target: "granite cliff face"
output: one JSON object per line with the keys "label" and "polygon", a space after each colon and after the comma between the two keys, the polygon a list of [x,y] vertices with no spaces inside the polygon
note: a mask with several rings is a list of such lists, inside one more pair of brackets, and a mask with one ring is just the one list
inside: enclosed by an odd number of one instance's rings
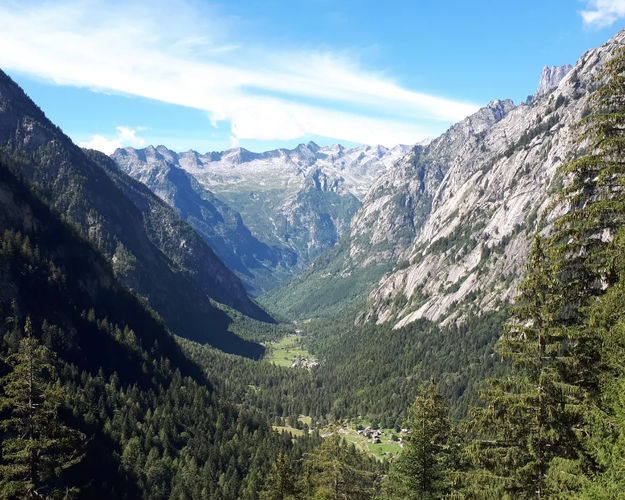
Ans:
{"label": "granite cliff face", "polygon": [[[470,145],[478,142],[488,128],[501,119],[515,106],[509,101],[494,101],[449,129],[446,133],[425,146],[417,145],[373,184],[361,207],[351,220],[350,227],[337,246],[313,262],[311,267],[275,291],[260,298],[263,304],[285,317],[299,319],[311,316],[331,315],[343,309],[352,309],[401,258],[410,247],[431,213],[433,201],[443,180],[457,157],[470,149]],[[318,290],[324,290],[323,297],[318,297]]]}
{"label": "granite cliff face", "polygon": [[417,146],[396,165],[374,183],[361,208],[353,218],[349,232],[352,242],[349,253],[350,259],[360,267],[365,267],[374,262],[396,261],[411,244],[430,214],[433,200],[450,167],[464,157],[469,164],[475,160],[471,155],[471,146],[477,143],[484,132],[515,107],[511,100],[503,101],[494,101],[449,129],[446,133],[425,146]]}
{"label": "granite cliff face", "polygon": [[252,293],[257,294],[272,288],[285,279],[304,268],[313,258],[334,245],[349,226],[350,221],[372,183],[396,161],[410,149],[406,145],[393,148],[363,146],[349,150],[339,145],[321,148],[312,142],[290,150],[281,149],[260,153],[253,153],[241,148],[202,155],[193,151],[178,154],[162,146],[140,149],[118,149],[112,156],[122,170],[148,186],[154,193],[173,207],[196,229],[227,265],[237,273]]}
{"label": "granite cliff face", "polygon": [[[535,99],[511,109],[501,119],[488,124],[443,159],[445,173],[432,198],[431,208],[410,245],[400,256],[401,264],[385,276],[370,295],[370,306],[362,318],[380,323],[390,321],[398,328],[421,317],[445,324],[457,320],[467,311],[481,312],[498,307],[501,301],[509,301],[516,293],[516,287],[524,274],[524,265],[534,231],[543,229],[554,215],[544,211],[563,182],[557,168],[580,151],[575,126],[587,110],[587,97],[600,83],[596,78],[613,51],[625,42],[625,35],[621,32],[603,46],[585,53],[573,68],[562,67],[544,71]],[[418,192],[408,183],[402,182],[393,191]],[[366,212],[376,199],[364,203],[359,213]],[[370,238],[379,238],[379,232],[374,232]]]}
{"label": "granite cliff face", "polygon": [[[585,113],[588,95],[601,83],[595,79],[613,50],[624,43],[625,35],[620,33],[606,44],[583,55],[574,67],[564,66],[544,69],[535,97],[516,107],[511,101],[493,101],[473,115],[460,122],[426,146],[417,146],[375,182],[338,245],[315,261],[307,271],[261,299],[264,304],[286,317],[302,318],[335,312],[345,305],[363,310],[356,321],[392,322],[397,328],[423,317],[442,324],[456,321],[469,311],[479,313],[496,308],[516,295],[516,287],[524,274],[524,265],[533,233],[549,223],[542,214],[562,182],[557,168],[579,150],[574,126]],[[326,303],[314,299],[315,291],[321,289],[331,300]],[[351,279],[349,289],[343,284]]]}
{"label": "granite cliff face", "polygon": [[539,98],[547,94],[552,90],[557,87],[560,82],[573,67],[572,65],[568,64],[561,66],[552,66],[554,67],[544,66],[538,88],[533,98]]}

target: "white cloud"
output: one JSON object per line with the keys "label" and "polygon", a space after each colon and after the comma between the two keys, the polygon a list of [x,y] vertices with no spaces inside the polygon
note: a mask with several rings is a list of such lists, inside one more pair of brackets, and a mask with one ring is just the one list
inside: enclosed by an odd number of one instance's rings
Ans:
{"label": "white cloud", "polygon": [[[345,55],[294,50],[288,51],[245,46],[232,39],[227,29],[231,19],[196,11],[193,5],[180,0],[159,4],[113,4],[97,1],[78,1],[7,3],[0,0],[0,18],[4,27],[0,31],[0,66],[46,78],[56,83],[126,93],[205,110],[213,126],[219,121],[230,121],[233,139],[294,139],[307,135],[321,135],[349,141],[393,145],[399,142],[413,143],[435,132],[421,123],[436,121],[448,123],[458,121],[477,109],[476,105],[417,92],[405,88],[383,75],[364,70]],[[106,145],[104,138],[98,138],[99,144]]]}
{"label": "white cloud", "polygon": [[610,26],[619,19],[625,17],[625,0],[587,0],[586,2],[590,10],[579,11],[585,25],[600,28]]}
{"label": "white cloud", "polygon": [[139,148],[145,146],[145,140],[136,135],[137,131],[145,130],[145,127],[138,127],[134,129],[122,126],[116,126],[116,136],[110,139],[98,134],[92,136],[92,137],[89,141],[79,142],[79,146],[90,149],[95,149],[109,155],[113,153],[118,148],[129,146],[131,146]]}

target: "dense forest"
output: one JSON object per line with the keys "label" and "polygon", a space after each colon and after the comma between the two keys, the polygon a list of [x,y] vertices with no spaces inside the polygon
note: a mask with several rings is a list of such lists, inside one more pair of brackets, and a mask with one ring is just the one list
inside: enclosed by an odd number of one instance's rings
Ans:
{"label": "dense forest", "polygon": [[[354,314],[279,325],[256,304],[221,290],[217,279],[209,291],[197,288],[205,275],[225,272],[219,264],[196,267],[188,255],[174,251],[170,232],[194,238],[169,209],[110,165],[107,158],[69,145],[40,112],[27,107],[54,140],[25,150],[9,140],[0,151],[0,498],[292,499],[515,498],[620,498],[625,490],[625,199],[625,48],[620,48],[607,65],[577,132],[586,152],[562,166],[563,185],[550,210],[559,215],[535,235],[525,277],[512,308],[504,302],[445,326],[422,319],[397,329],[389,324],[355,323]],[[272,344],[291,335],[319,363],[296,368],[259,359]],[[350,440],[351,430],[375,440],[387,432],[399,451],[378,456]],[[127,220],[84,192],[102,197],[107,190],[133,215]],[[155,282],[154,272],[162,272],[177,302],[167,305],[167,286]],[[212,252],[199,241],[193,257],[212,259]],[[60,158],[64,160],[51,181],[44,169]],[[100,181],[100,190],[85,178],[91,173]],[[168,227],[160,227],[155,216],[167,219]],[[145,251],[155,260],[140,264]]]}
{"label": "dense forest", "polygon": [[[70,486],[80,491],[85,498],[151,498],[214,495],[227,498],[254,497],[272,459],[280,451],[296,459],[319,439],[314,434],[295,441],[276,433],[258,414],[241,410],[215,396],[214,390],[198,368],[186,358],[162,322],[117,282],[107,261],[69,226],[63,222],[28,188],[3,167],[0,181],[3,194],[2,226],[2,288],[11,294],[2,301],[3,398],[2,403],[3,448],[2,489],[9,498],[52,494]],[[54,421],[74,430],[79,444],[72,443],[76,464],[63,472],[69,442],[59,441]]]}

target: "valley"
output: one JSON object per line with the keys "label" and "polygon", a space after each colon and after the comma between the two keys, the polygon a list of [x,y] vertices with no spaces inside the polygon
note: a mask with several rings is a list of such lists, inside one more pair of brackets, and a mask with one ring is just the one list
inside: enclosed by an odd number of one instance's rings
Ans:
{"label": "valley", "polygon": [[[296,367],[306,368],[313,367],[316,360],[310,360],[310,354],[303,347],[303,336],[292,334],[282,338],[276,342],[272,342],[266,345],[266,351],[265,358],[270,362],[280,366],[298,368]],[[312,361],[313,365],[309,365]]]}
{"label": "valley", "polygon": [[0,76],[0,498],[293,499],[512,498],[617,498],[624,487],[625,406],[623,402],[625,337],[625,200],[622,187],[625,180],[625,30],[581,55],[574,65],[544,67],[535,92],[518,105],[509,99],[491,100],[434,137],[407,145],[319,145],[313,141],[256,153],[241,147],[203,153],[115,140],[109,154],[75,144],[5,71]]}

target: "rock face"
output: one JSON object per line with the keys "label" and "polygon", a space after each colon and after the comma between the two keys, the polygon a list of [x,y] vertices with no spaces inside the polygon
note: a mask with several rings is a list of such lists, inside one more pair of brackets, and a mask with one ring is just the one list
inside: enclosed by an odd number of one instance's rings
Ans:
{"label": "rock face", "polygon": [[572,65],[568,64],[561,66],[552,66],[554,67],[544,66],[538,88],[534,96],[534,99],[539,98],[549,93],[553,89],[557,87],[560,82],[573,67]]}
{"label": "rock face", "polygon": [[[380,322],[392,321],[398,328],[421,317],[443,323],[458,320],[467,310],[478,313],[497,307],[500,302],[512,299],[522,275],[533,232],[543,229],[556,214],[544,213],[563,180],[557,168],[577,153],[580,149],[574,127],[586,111],[588,95],[600,85],[596,78],[613,51],[625,43],[625,34],[619,33],[605,45],[584,54],[570,71],[565,67],[545,69],[536,99],[508,111],[500,120],[491,121],[440,160],[445,166],[437,166],[444,174],[432,197],[431,207],[410,245],[400,256],[402,264],[383,278],[370,296],[370,305],[363,318]],[[392,190],[418,193],[409,183],[402,182]],[[372,199],[363,205],[353,223],[377,201]]]}
{"label": "rock face", "polygon": [[291,150],[281,149],[260,153],[253,153],[241,148],[220,152],[202,154],[192,151],[178,154],[162,146],[140,149],[127,148],[118,150],[111,156],[123,171],[144,183],[158,196],[169,204],[196,229],[228,266],[238,274],[252,293],[257,294],[272,288],[285,279],[305,267],[313,258],[334,245],[349,226],[350,221],[372,183],[410,149],[406,145],[393,148],[363,146],[349,150],[339,145],[321,148],[310,141]]}
{"label": "rock face", "polygon": [[[351,221],[350,227],[337,246],[316,260],[310,268],[283,286],[261,298],[262,304],[288,318],[301,319],[306,317],[331,315],[345,308],[351,308],[400,260],[412,243],[431,213],[433,201],[444,178],[459,155],[470,163],[475,160],[470,156],[471,146],[479,142],[487,129],[507,114],[514,106],[512,101],[494,101],[449,129],[446,133],[425,146],[416,146],[373,184],[362,205]],[[324,290],[323,296],[319,297],[319,290]]]}
{"label": "rock face", "polygon": [[[263,303],[287,317],[298,319],[340,310],[339,303],[365,309],[357,321],[392,322],[397,328],[423,317],[442,324],[458,320],[467,312],[480,313],[495,308],[515,295],[534,232],[550,222],[542,214],[562,182],[558,167],[577,152],[579,147],[574,127],[586,110],[587,97],[600,83],[596,79],[613,50],[624,43],[625,35],[620,33],[604,45],[584,54],[572,70],[565,66],[544,70],[537,98],[515,107],[511,101],[493,101],[473,115],[460,122],[426,146],[417,146],[375,182],[339,244],[314,262],[310,269],[262,299]],[[321,289],[329,299],[325,303],[315,299],[315,291]]]}
{"label": "rock face", "polygon": [[444,134],[426,146],[417,146],[394,167],[376,181],[367,196],[362,207],[353,218],[350,230],[350,236],[353,242],[349,251],[350,259],[361,267],[365,267],[374,262],[396,261],[413,241],[430,214],[433,200],[450,167],[461,158],[465,158],[468,164],[477,160],[471,155],[471,148],[492,125],[503,118],[514,106],[511,100],[505,101],[493,101],[483,108],[452,127]]}

